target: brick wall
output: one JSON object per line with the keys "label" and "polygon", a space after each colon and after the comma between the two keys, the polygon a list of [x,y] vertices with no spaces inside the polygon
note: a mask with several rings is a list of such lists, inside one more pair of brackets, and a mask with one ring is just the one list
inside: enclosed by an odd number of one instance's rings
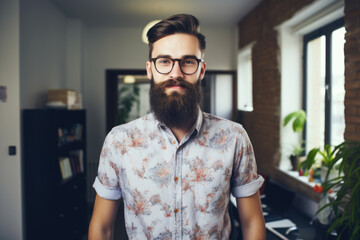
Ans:
{"label": "brick wall", "polygon": [[[279,137],[280,125],[281,85],[279,59],[279,45],[276,32],[274,27],[289,19],[298,11],[313,1],[307,0],[264,0],[246,17],[239,24],[239,49],[254,41],[257,41],[253,48],[253,97],[254,111],[250,113],[240,113],[241,122],[247,130],[255,148],[259,169],[263,173],[271,174],[272,166],[276,165],[279,160],[280,142]],[[360,1],[350,0],[345,0],[345,26],[346,30],[345,41],[345,88],[346,92],[345,99],[345,117],[346,127],[344,136],[346,140],[355,140],[360,141]]]}
{"label": "brick wall", "polygon": [[360,1],[350,0],[345,0],[345,27],[346,31],[345,40],[345,88],[345,124],[346,122],[345,137],[346,140],[353,140],[360,141]]}

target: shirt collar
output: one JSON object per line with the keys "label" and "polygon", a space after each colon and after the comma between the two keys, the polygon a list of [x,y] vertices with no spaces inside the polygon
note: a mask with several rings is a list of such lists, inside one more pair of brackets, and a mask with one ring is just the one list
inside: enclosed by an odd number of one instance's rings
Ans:
{"label": "shirt collar", "polygon": [[[203,113],[200,108],[199,106],[198,108],[198,115],[195,125],[193,129],[193,133],[194,133],[194,131],[196,136],[199,132],[202,126],[203,120]],[[158,120],[153,113],[152,113],[156,122],[156,123],[159,128],[164,129],[168,127],[163,123]]]}
{"label": "shirt collar", "polygon": [[197,135],[199,133],[202,126],[203,120],[203,113],[200,108],[199,106],[198,111],[198,115],[197,120],[196,122],[194,131],[196,131],[195,135]]}

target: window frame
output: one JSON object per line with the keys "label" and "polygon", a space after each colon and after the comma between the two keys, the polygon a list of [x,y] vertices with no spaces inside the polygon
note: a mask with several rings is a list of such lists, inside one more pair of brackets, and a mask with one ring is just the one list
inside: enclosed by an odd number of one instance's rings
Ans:
{"label": "window frame", "polygon": [[[308,43],[313,40],[322,36],[325,36],[325,85],[326,89],[325,96],[325,128],[324,145],[331,143],[331,109],[332,87],[331,74],[332,70],[331,61],[332,52],[331,48],[332,38],[331,36],[332,32],[344,26],[344,17],[336,20],[303,36],[303,96],[303,100],[302,104],[305,111],[307,111],[307,96],[308,98],[307,89],[307,57]],[[305,123],[303,134],[303,139],[306,145],[307,133],[307,124]]]}
{"label": "window frame", "polygon": [[[237,111],[249,112],[253,112],[254,108],[253,103],[253,64],[252,57],[253,47],[257,42],[251,42],[238,51],[237,58]],[[250,65],[250,69],[247,69],[248,62]],[[250,75],[245,74],[249,70]],[[241,96],[243,93],[245,97]]]}

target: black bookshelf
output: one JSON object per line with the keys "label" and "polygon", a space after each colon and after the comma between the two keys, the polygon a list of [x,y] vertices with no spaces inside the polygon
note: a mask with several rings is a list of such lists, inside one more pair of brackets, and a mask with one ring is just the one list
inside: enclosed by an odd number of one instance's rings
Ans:
{"label": "black bookshelf", "polygon": [[23,171],[25,219],[25,224],[26,240],[39,239],[58,239],[77,240],[86,234],[88,226],[86,192],[86,110],[45,109],[25,109],[23,113]]}

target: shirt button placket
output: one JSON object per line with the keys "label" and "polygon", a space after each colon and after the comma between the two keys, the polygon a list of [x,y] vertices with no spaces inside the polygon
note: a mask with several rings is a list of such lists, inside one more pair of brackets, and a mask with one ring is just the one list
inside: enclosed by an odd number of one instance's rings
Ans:
{"label": "shirt button placket", "polygon": [[176,226],[175,233],[175,239],[181,239],[181,235],[182,223],[181,215],[182,215],[180,211],[181,209],[181,197],[182,199],[181,192],[181,177],[182,159],[181,148],[180,150],[178,145],[176,148],[176,152],[175,156],[176,156],[175,162],[176,166],[175,171],[174,182],[176,190],[175,193],[175,206],[174,210],[175,220],[176,221],[175,226]]}

